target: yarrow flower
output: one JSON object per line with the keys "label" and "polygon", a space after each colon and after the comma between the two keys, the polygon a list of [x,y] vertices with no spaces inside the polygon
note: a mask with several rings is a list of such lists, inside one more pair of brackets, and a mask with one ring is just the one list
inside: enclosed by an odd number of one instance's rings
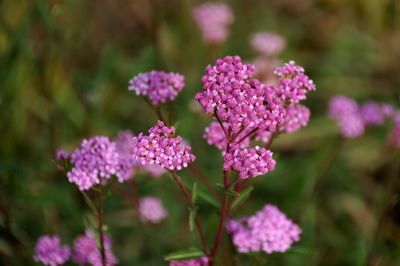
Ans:
{"label": "yarrow flower", "polygon": [[139,211],[141,220],[151,222],[156,224],[161,222],[167,215],[167,212],[164,207],[162,203],[158,198],[148,196],[140,199],[139,204]]}
{"label": "yarrow flower", "polygon": [[354,100],[344,96],[339,95],[332,98],[329,105],[328,115],[332,118],[336,120],[340,129],[341,134],[346,138],[354,138],[360,136],[364,133],[365,126],[362,118],[359,112],[358,104]]}
{"label": "yarrow flower", "polygon": [[304,68],[298,65],[296,65],[294,61],[290,61],[282,67],[278,67],[274,72],[279,78],[279,86],[275,88],[277,95],[281,97],[283,101],[294,103],[297,103],[302,100],[306,99],[307,92],[316,90],[316,87],[312,80],[306,75],[304,73]]}
{"label": "yarrow flower", "polygon": [[299,130],[303,125],[303,127],[307,125],[309,121],[311,113],[309,109],[305,106],[298,104],[294,104],[296,105],[289,105],[286,110],[286,114],[284,124],[280,127],[280,131],[290,133]]}
{"label": "yarrow flower", "polygon": [[207,113],[216,116],[228,125],[230,130],[235,134],[244,128],[258,128],[273,132],[283,121],[285,111],[279,98],[277,98],[273,89],[262,84],[256,79],[251,79],[255,69],[252,65],[242,63],[239,56],[228,56],[223,59],[218,59],[215,66],[207,66],[206,73],[202,78],[204,90],[203,92],[196,94],[196,98]]}
{"label": "yarrow flower", "polygon": [[209,261],[207,257],[202,257],[197,259],[183,260],[172,260],[169,262],[169,266],[207,266]]}
{"label": "yarrow flower", "polygon": [[[205,134],[203,136],[207,141],[209,145],[213,145],[220,149],[223,153],[224,155],[227,147],[227,139],[225,135],[224,131],[221,126],[218,122],[212,122],[209,127],[208,126],[205,130]],[[246,138],[245,138],[240,142],[239,146],[243,148],[249,146],[250,144],[250,138],[248,137]],[[244,131],[235,138],[239,141],[244,137],[245,137],[247,133],[248,132]],[[224,127],[226,127],[227,129],[227,127],[226,123]]]}
{"label": "yarrow flower", "polygon": [[174,100],[177,96],[180,91],[184,88],[184,77],[177,73],[168,73],[160,71],[151,71],[151,72],[140,74],[132,79],[129,83],[130,83],[129,90],[134,90],[137,95],[141,95],[148,96],[154,105],[161,103],[164,103],[169,100]]}
{"label": "yarrow flower", "polygon": [[60,239],[58,236],[43,236],[38,239],[35,249],[34,259],[36,262],[40,262],[46,265],[54,266],[63,264],[69,259],[70,255],[70,249],[67,245],[63,246],[62,247]]}
{"label": "yarrow flower", "polygon": [[229,26],[233,21],[234,17],[232,12],[228,5],[221,3],[213,3],[209,2],[198,6],[193,9],[192,14],[193,17],[202,32],[203,39],[206,43],[217,44],[224,42],[227,38],[229,34]]}
{"label": "yarrow flower", "polygon": [[275,169],[276,161],[272,157],[273,153],[269,150],[256,146],[255,148],[237,149],[239,148],[234,149],[230,152],[226,153],[224,157],[224,164],[223,166],[224,170],[232,169],[238,171],[239,175],[239,178],[244,179],[251,177],[254,177],[265,174]]}
{"label": "yarrow flower", "polygon": [[340,119],[340,118],[349,114],[353,114],[358,112],[358,105],[356,101],[350,98],[340,95],[338,95],[331,98],[329,105],[328,115],[332,118],[335,119]]}
{"label": "yarrow flower", "polygon": [[255,34],[254,34],[251,39],[251,44],[254,49],[258,52],[266,56],[275,56],[279,54],[285,47],[286,43],[284,39],[279,35],[275,33],[271,32],[260,32]]}
{"label": "yarrow flower", "polygon": [[175,128],[171,127],[166,127],[162,121],[159,121],[156,126],[147,131],[151,134],[149,136],[145,136],[141,133],[136,137],[133,138],[136,148],[134,155],[134,158],[143,164],[150,164],[151,165],[156,164],[170,171],[179,170],[188,166],[188,164],[194,161],[196,157],[191,152],[191,147],[189,146],[183,145],[181,137],[173,137],[175,133]]}
{"label": "yarrow flower", "polygon": [[385,116],[384,115],[383,110],[381,105],[376,102],[372,101],[367,101],[367,102],[360,106],[359,111],[361,117],[365,125],[381,125],[384,121]]}
{"label": "yarrow flower", "polygon": [[114,175],[118,178],[119,182],[123,182],[127,176],[127,172],[130,169],[120,159],[115,147],[114,143],[110,141],[108,137],[101,136],[97,136],[86,140],[86,139],[82,141],[81,148],[75,150],[71,155],[71,162],[74,166],[67,174],[69,182],[75,183],[80,190],[89,190],[92,186],[104,183]]}
{"label": "yarrow flower", "polygon": [[[93,234],[90,230],[86,230],[86,234],[77,237],[74,241],[74,247],[73,251],[72,256],[73,261],[81,265],[89,264],[95,266],[102,266],[101,253],[97,245],[96,240]],[[117,265],[118,261],[111,251],[111,238],[104,234],[104,244],[106,264],[108,266]]]}
{"label": "yarrow flower", "polygon": [[227,230],[232,236],[232,240],[235,246],[237,246],[239,252],[243,253],[263,251],[269,254],[273,252],[286,252],[294,242],[300,241],[301,228],[289,219],[274,205],[267,204],[253,216],[240,218],[236,220],[229,220],[226,226]]}

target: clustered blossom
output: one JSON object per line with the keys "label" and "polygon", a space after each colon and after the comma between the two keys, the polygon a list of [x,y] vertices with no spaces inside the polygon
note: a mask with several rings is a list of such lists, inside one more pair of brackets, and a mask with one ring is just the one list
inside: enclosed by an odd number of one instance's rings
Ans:
{"label": "clustered blossom", "polygon": [[80,190],[88,190],[93,186],[101,183],[115,175],[121,183],[126,178],[129,168],[120,159],[115,147],[114,143],[110,141],[108,137],[100,136],[89,138],[82,141],[81,148],[76,149],[71,155],[71,162],[74,166],[67,174],[69,182],[75,183]]}
{"label": "clustered blossom", "polygon": [[389,104],[380,104],[373,101],[369,101],[360,106],[359,107],[355,100],[341,95],[337,95],[330,100],[328,114],[331,118],[337,121],[342,135],[347,138],[354,138],[363,134],[366,126],[374,126],[382,124],[386,118],[393,116],[394,112],[394,108]]}
{"label": "clustered blossom", "polygon": [[229,34],[229,26],[233,21],[234,17],[232,12],[228,5],[221,3],[213,3],[209,2],[198,6],[193,9],[192,14],[193,17],[202,32],[203,39],[207,43],[214,44],[218,44],[224,42],[227,38]]}
{"label": "clustered blossom", "polygon": [[336,120],[340,129],[341,134],[346,138],[354,138],[360,136],[364,133],[365,127],[363,120],[359,112],[359,108],[357,102],[350,98],[340,95],[339,95],[332,98],[329,105],[328,115],[332,118]]}
{"label": "clustered blossom", "polygon": [[233,169],[239,172],[239,178],[244,179],[251,177],[255,177],[261,175],[263,175],[275,169],[276,161],[272,157],[273,153],[269,150],[257,146],[253,148],[239,149],[234,149],[230,152],[226,153],[224,157],[224,164],[223,166],[224,170]]}
{"label": "clustered blossom", "polygon": [[[72,260],[77,263],[81,265],[89,264],[95,266],[102,266],[101,253],[97,245],[96,240],[93,234],[90,230],[86,230],[86,234],[77,237],[74,241],[74,247],[72,255]],[[104,234],[104,244],[106,264],[108,266],[116,265],[118,262],[116,258],[113,254],[111,250],[112,243],[111,242],[111,238]]]}
{"label": "clustered blossom", "polygon": [[306,75],[304,73],[304,68],[298,65],[296,65],[294,61],[290,61],[282,67],[278,67],[273,73],[279,77],[279,86],[275,88],[277,95],[281,97],[283,101],[294,103],[297,103],[302,100],[306,99],[307,92],[316,90],[316,87],[312,80]]}
{"label": "clustered blossom", "polygon": [[274,205],[267,204],[253,216],[240,218],[236,220],[229,220],[226,226],[227,230],[232,236],[232,241],[237,247],[239,252],[243,253],[263,251],[269,254],[273,252],[286,252],[294,242],[300,241],[301,228],[289,219]]}
{"label": "clustered blossom", "polygon": [[286,43],[284,39],[279,35],[275,33],[271,32],[261,32],[254,34],[251,39],[251,44],[252,46],[255,50],[263,55],[268,56],[275,56],[279,54],[285,47]]}
{"label": "clustered blossom", "polygon": [[384,121],[385,117],[382,108],[382,106],[376,102],[372,101],[368,101],[360,106],[359,111],[361,118],[362,118],[365,125],[373,125],[371,126],[381,125]]}
{"label": "clustered blossom", "polygon": [[[222,150],[223,154],[225,153],[227,146],[227,139],[225,135],[224,131],[221,126],[218,122],[212,122],[209,127],[206,128],[205,131],[204,137],[207,141],[209,145],[213,145]],[[240,142],[239,146],[244,148],[250,145],[250,138],[248,137],[246,138],[245,138]],[[246,131],[245,131],[240,134],[236,138],[238,141],[245,137],[247,133]],[[227,126],[225,123],[224,127],[227,128]]]}
{"label": "clustered blossom", "polygon": [[303,127],[307,125],[310,118],[311,113],[309,109],[305,106],[298,104],[294,105],[289,105],[286,110],[286,114],[284,124],[278,129],[282,132],[290,133],[299,130],[303,125]]}
{"label": "clustered blossom", "polygon": [[161,71],[151,71],[151,72],[140,74],[132,79],[129,83],[129,90],[134,90],[137,95],[141,95],[148,96],[154,105],[161,103],[164,103],[169,100],[174,100],[177,96],[180,91],[184,88],[184,77],[177,73],[168,73]]}
{"label": "clustered blossom", "polygon": [[247,64],[243,64],[239,56],[228,56],[223,59],[218,59],[215,66],[207,66],[206,73],[202,78],[204,91],[196,95],[196,98],[206,112],[217,117],[228,125],[232,133],[237,133],[244,128],[257,128],[264,129],[268,131],[274,131],[278,126],[282,124],[285,113],[282,103],[276,96],[274,90],[261,83],[256,79],[250,79],[255,70],[254,66]]}
{"label": "clustered blossom", "polygon": [[156,224],[161,222],[167,215],[167,211],[165,209],[160,199],[153,197],[148,196],[140,199],[139,204],[139,211],[141,220],[151,222]]}
{"label": "clustered blossom", "polygon": [[59,236],[43,236],[39,238],[35,248],[34,260],[37,262],[40,262],[46,265],[54,266],[63,264],[69,259],[70,255],[70,250],[68,246],[62,246]]}
{"label": "clustered blossom", "polygon": [[149,173],[151,177],[157,178],[165,173],[165,169],[157,165],[142,165],[141,163],[134,159],[132,155],[134,154],[136,149],[135,144],[133,140],[134,135],[129,131],[120,132],[118,136],[114,141],[116,148],[117,153],[119,154],[120,162],[121,166],[126,170],[126,175],[124,178],[125,180],[131,178],[136,172],[141,170]]}
{"label": "clustered blossom", "polygon": [[172,137],[175,133],[175,128],[171,127],[166,127],[162,121],[159,121],[156,126],[147,131],[151,134],[149,136],[145,136],[141,133],[136,137],[133,138],[136,148],[135,152],[133,156],[137,160],[142,164],[148,164],[152,165],[156,164],[170,171],[176,170],[180,170],[185,167],[187,167],[189,163],[194,161],[196,157],[191,152],[191,147],[189,146],[183,145],[181,137]]}
{"label": "clustered blossom", "polygon": [[207,266],[209,261],[207,257],[202,257],[197,259],[183,260],[172,260],[169,262],[169,266]]}

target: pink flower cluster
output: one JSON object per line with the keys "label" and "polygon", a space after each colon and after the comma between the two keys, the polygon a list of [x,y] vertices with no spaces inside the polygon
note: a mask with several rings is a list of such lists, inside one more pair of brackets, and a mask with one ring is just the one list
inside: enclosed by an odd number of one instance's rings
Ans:
{"label": "pink flower cluster", "polygon": [[70,255],[70,250],[68,246],[62,246],[59,236],[43,236],[38,239],[35,249],[34,259],[36,262],[40,262],[46,265],[54,266],[63,264],[69,259]]}
{"label": "pink flower cluster", "polygon": [[139,204],[139,211],[141,220],[151,222],[156,224],[161,222],[167,215],[167,212],[164,207],[162,203],[158,198],[148,196],[140,199]]}
{"label": "pink flower cluster", "polygon": [[[225,135],[224,131],[221,126],[218,122],[213,122],[205,129],[205,133],[203,137],[206,139],[209,145],[213,145],[222,150],[222,151],[224,155],[227,147],[227,139]],[[250,138],[248,137],[242,141],[240,142],[239,147],[244,148],[244,147],[248,147],[250,144]],[[239,140],[241,139],[241,138],[246,136],[247,132],[248,131],[244,131],[235,138]],[[225,130],[229,127],[225,124],[224,126]]]}
{"label": "pink flower cluster", "polygon": [[170,171],[179,170],[185,167],[187,167],[190,162],[194,161],[196,157],[192,154],[190,146],[182,145],[182,137],[173,137],[175,133],[175,128],[171,127],[166,127],[162,121],[159,121],[156,126],[147,131],[151,134],[149,136],[145,136],[141,133],[136,137],[133,138],[136,148],[134,155],[134,158],[144,165],[149,164],[151,165],[156,164]]}
{"label": "pink flower cluster", "polygon": [[307,125],[309,121],[311,113],[309,109],[305,106],[298,104],[291,104],[293,105],[289,105],[286,109],[286,114],[284,123],[282,125],[279,130],[282,132],[290,133],[299,130],[303,125],[303,127]]}
{"label": "pink flower cluster", "polygon": [[160,71],[151,71],[151,72],[140,74],[132,79],[129,83],[130,83],[129,90],[134,90],[137,95],[143,95],[148,96],[154,105],[161,103],[164,103],[169,100],[174,100],[178,94],[185,86],[184,82],[184,78],[182,75],[175,73],[168,73]]}
{"label": "pink flower cluster", "polygon": [[282,67],[278,67],[274,72],[279,78],[279,86],[275,88],[277,95],[281,97],[282,100],[286,102],[297,103],[302,100],[306,99],[307,92],[316,90],[316,87],[312,80],[306,75],[304,73],[304,68],[298,65],[296,65],[294,61],[289,61],[291,62],[287,63]]}
{"label": "pink flower cluster", "polygon": [[239,149],[234,149],[230,152],[226,153],[224,157],[224,170],[233,169],[239,172],[239,178],[244,179],[251,177],[255,177],[261,175],[263,175],[275,169],[276,161],[272,157],[273,153],[269,150],[257,146],[253,148]]}
{"label": "pink flower cluster", "polygon": [[337,95],[332,98],[329,104],[328,116],[337,121],[342,135],[347,138],[354,138],[363,134],[366,126],[374,126],[382,124],[385,118],[393,116],[394,110],[390,104],[380,104],[373,101],[368,101],[359,107],[356,101],[350,98],[341,95]]}
{"label": "pink flower cluster", "polygon": [[173,260],[169,262],[169,266],[207,266],[209,261],[207,257],[202,257],[202,258],[186,260]]}
{"label": "pink flower cluster", "polygon": [[[77,237],[74,241],[74,247],[73,251],[72,256],[73,261],[81,265],[89,264],[95,266],[102,266],[101,253],[97,245],[96,240],[93,234],[90,230],[86,230],[86,234]],[[104,234],[104,245],[105,251],[106,265],[109,266],[116,265],[118,262],[116,258],[113,254],[111,250],[111,238]]]}
{"label": "pink flower cluster", "polygon": [[285,111],[279,98],[277,98],[273,89],[266,86],[255,79],[250,79],[254,72],[254,66],[242,63],[239,56],[228,56],[223,59],[218,59],[215,66],[208,66],[206,69],[207,74],[202,77],[204,91],[196,95],[196,98],[207,113],[218,116],[218,118],[227,124],[233,133],[237,133],[244,128],[257,128],[273,131],[283,122]]}
{"label": "pink flower cluster", "polygon": [[263,251],[267,253],[278,252],[286,252],[291,246],[295,242],[300,240],[301,229],[289,219],[276,206],[267,204],[253,216],[240,218],[236,220],[229,220],[226,226],[227,230],[232,236],[232,241],[237,247],[239,252],[243,253]]}
{"label": "pink flower cluster", "polygon": [[275,33],[271,32],[260,32],[255,34],[254,34],[251,39],[251,44],[254,49],[258,52],[265,56],[273,57],[279,54],[285,47],[286,43],[284,39],[279,35]]}
{"label": "pink flower cluster", "polygon": [[76,149],[71,155],[71,162],[74,166],[67,174],[69,182],[75,183],[79,188],[81,190],[88,190],[93,186],[105,182],[105,180],[109,179],[114,175],[118,178],[119,182],[123,182],[127,174],[126,172],[130,169],[130,165],[125,165],[129,162],[122,160],[122,162],[115,148],[115,144],[110,141],[108,137],[101,136],[97,136],[83,141],[80,149]]}
{"label": "pink flower cluster", "polygon": [[121,165],[125,168],[130,168],[125,171],[126,175],[124,178],[126,180],[134,176],[137,171],[144,171],[150,174],[150,176],[155,178],[160,176],[165,173],[165,169],[157,165],[151,165],[147,164],[143,165],[139,162],[133,158],[133,153],[134,155],[136,149],[135,144],[133,140],[134,136],[130,131],[124,131],[120,132],[118,136],[114,141],[116,148],[116,150],[119,155]]}
{"label": "pink flower cluster", "polygon": [[209,2],[198,6],[193,9],[192,14],[193,17],[202,32],[203,39],[207,43],[214,44],[218,44],[224,42],[227,38],[229,34],[229,26],[233,21],[234,17],[230,7],[223,3],[213,3]]}

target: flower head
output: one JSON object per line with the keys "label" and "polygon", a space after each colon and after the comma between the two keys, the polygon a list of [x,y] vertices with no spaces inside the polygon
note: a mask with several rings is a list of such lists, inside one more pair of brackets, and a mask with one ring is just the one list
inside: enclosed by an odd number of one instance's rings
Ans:
{"label": "flower head", "polygon": [[253,35],[251,40],[251,44],[254,49],[255,50],[260,53],[267,56],[275,56],[279,54],[285,47],[286,43],[284,39],[279,35],[275,33],[271,32],[260,32]]}
{"label": "flower head", "polygon": [[289,219],[276,206],[267,204],[263,209],[257,212],[254,216],[241,218],[236,220],[229,220],[226,226],[228,231],[232,236],[233,243],[237,246],[239,252],[243,253],[263,251],[268,254],[274,252],[286,252],[291,246],[295,242],[300,240],[301,229]]}
{"label": "flower head", "polygon": [[79,188],[81,190],[88,190],[93,186],[104,182],[109,179],[114,175],[115,175],[121,183],[125,178],[129,169],[122,164],[119,156],[115,148],[115,144],[110,141],[108,137],[99,136],[98,136],[83,140],[81,147],[74,151],[71,156],[71,162],[74,166],[67,174],[69,182],[75,183]]}
{"label": "flower head", "polygon": [[148,196],[148,197],[141,198],[139,202],[139,209],[140,217],[142,221],[148,221],[156,224],[161,222],[167,215],[167,212],[164,207],[161,201],[157,198]]}
{"label": "flower head", "polygon": [[174,100],[177,96],[179,92],[183,90],[184,84],[184,78],[182,75],[175,73],[168,73],[160,71],[151,71],[151,72],[140,74],[132,79],[129,83],[130,83],[129,90],[134,90],[137,95],[141,95],[148,96],[154,105],[161,103],[164,103],[169,100]]}
{"label": "flower head", "polygon": [[354,114],[350,114],[346,116],[341,117],[338,121],[338,123],[340,130],[341,134],[346,138],[355,138],[359,136],[363,135],[365,128],[362,118],[356,113]]}
{"label": "flower head", "polygon": [[349,114],[353,114],[358,112],[358,105],[356,101],[352,99],[345,96],[339,95],[332,97],[331,101],[330,99],[328,114],[331,118],[336,119],[338,119]]}
{"label": "flower head", "polygon": [[145,136],[141,133],[136,137],[133,138],[136,148],[134,155],[134,158],[143,164],[158,165],[170,171],[176,170],[180,170],[185,167],[187,167],[190,162],[194,161],[196,157],[191,152],[190,146],[183,145],[181,137],[173,137],[176,128],[170,127],[166,127],[162,121],[159,121],[156,126],[147,131],[151,134],[149,136]]}
{"label": "flower head", "polygon": [[169,266],[207,266],[209,261],[207,257],[202,257],[197,259],[183,260],[172,260],[169,262]]}
{"label": "flower head", "polygon": [[383,112],[382,106],[376,102],[372,101],[367,101],[367,102],[360,106],[359,111],[360,115],[363,120],[365,125],[379,125],[383,123],[385,117]]}
{"label": "flower head", "polygon": [[285,111],[280,100],[272,89],[262,84],[256,79],[250,79],[254,72],[254,66],[242,63],[239,56],[228,56],[223,59],[218,59],[215,66],[207,66],[206,73],[202,78],[204,91],[196,95],[196,98],[207,113],[217,116],[221,121],[225,122],[233,133],[237,133],[243,129],[256,127],[270,131],[274,131],[283,121]]}
{"label": "flower head", "polygon": [[305,106],[298,104],[294,104],[296,105],[289,105],[286,110],[286,114],[284,124],[280,127],[280,131],[290,133],[299,130],[303,125],[303,127],[307,125],[310,118],[311,113],[309,109]]}
{"label": "flower head", "polygon": [[310,91],[315,91],[316,87],[312,80],[308,76],[304,74],[304,68],[298,65],[296,65],[294,61],[290,61],[282,67],[278,67],[274,72],[279,78],[279,86],[274,88],[276,91],[277,95],[281,97],[283,101],[293,103],[297,103],[302,100],[306,99],[306,94]]}
{"label": "flower head", "polygon": [[272,157],[273,153],[269,150],[257,146],[253,148],[248,148],[242,149],[236,148],[229,152],[225,154],[224,159],[224,170],[232,169],[238,171],[239,175],[239,178],[244,179],[251,177],[255,177],[261,175],[263,175],[275,169],[276,161]]}
{"label": "flower head", "polygon": [[198,6],[193,9],[192,14],[194,19],[198,25],[202,33],[203,38],[206,43],[217,44],[224,42],[227,38],[229,34],[229,26],[233,21],[234,17],[232,12],[228,5],[221,3],[213,3],[209,2]]}
{"label": "flower head", "polygon": [[38,239],[35,249],[34,261],[41,262],[46,265],[54,266],[63,264],[69,259],[70,255],[70,249],[67,245],[63,246],[62,247],[60,239],[58,236],[43,236]]}
{"label": "flower head", "polygon": [[[77,237],[74,241],[74,247],[73,251],[72,256],[73,261],[81,265],[88,264],[95,266],[102,266],[101,253],[97,245],[96,240],[93,234],[90,230],[86,230],[86,234]],[[111,238],[104,234],[104,244],[106,264],[108,266],[116,265],[118,262],[111,250]]]}

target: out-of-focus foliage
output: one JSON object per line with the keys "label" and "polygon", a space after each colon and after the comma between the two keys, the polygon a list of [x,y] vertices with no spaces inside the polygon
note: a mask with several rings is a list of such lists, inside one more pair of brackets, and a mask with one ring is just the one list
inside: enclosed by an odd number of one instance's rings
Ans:
{"label": "out-of-focus foliage", "polygon": [[[65,175],[57,171],[53,162],[55,151],[60,148],[72,150],[83,138],[95,135],[116,136],[120,130],[144,131],[155,123],[156,117],[142,100],[127,90],[129,79],[138,73],[155,69],[183,73],[187,86],[173,103],[177,132],[189,141],[198,158],[197,163],[213,183],[219,183],[222,159],[217,148],[208,146],[202,135],[210,120],[205,114],[194,111],[194,94],[201,89],[200,78],[206,65],[225,55],[239,55],[250,61],[255,55],[249,44],[250,35],[258,31],[274,31],[283,36],[289,43],[281,58],[285,61],[292,59],[305,67],[307,73],[317,83],[317,91],[310,94],[306,104],[313,111],[309,127],[292,134],[279,138],[272,148],[277,160],[277,169],[270,174],[254,179],[251,200],[234,211],[233,216],[252,214],[266,203],[275,204],[303,228],[302,240],[286,254],[260,255],[228,255],[229,243],[225,235],[221,256],[226,258],[220,265],[363,265],[378,261],[383,265],[400,265],[399,247],[400,229],[399,202],[390,202],[390,209],[383,206],[388,191],[398,192],[398,186],[388,183],[390,175],[399,175],[398,166],[392,162],[399,159],[387,152],[385,146],[389,125],[369,130],[365,136],[353,141],[338,141],[336,125],[326,117],[327,99],[336,94],[345,94],[362,102],[369,99],[390,103],[398,107],[398,94],[400,86],[400,2],[396,0],[274,0],[228,1],[235,15],[229,40],[218,49],[203,44],[199,31],[191,17],[191,8],[200,1],[172,0],[100,0],[96,1],[70,0],[2,0],[0,5],[0,260],[6,265],[31,265],[34,244],[39,236],[45,234],[59,234],[66,243],[71,244],[74,237],[84,232],[84,218],[90,211],[75,186],[67,182]],[[163,256],[173,251],[197,245],[196,235],[187,228],[187,207],[182,202],[178,190],[168,177],[150,181],[146,175],[139,175],[135,181],[139,195],[156,195],[162,199],[170,216],[158,226],[143,224],[133,214],[130,202],[115,194],[108,196],[105,211],[108,232],[114,239],[113,250],[122,265],[164,265]],[[204,220],[208,241],[212,240],[218,219],[217,210],[205,201],[199,201],[199,214]],[[378,230],[383,212],[387,213],[384,228]],[[182,178],[190,180],[194,177],[190,171],[183,171]],[[332,168],[327,166],[332,159]]]}

